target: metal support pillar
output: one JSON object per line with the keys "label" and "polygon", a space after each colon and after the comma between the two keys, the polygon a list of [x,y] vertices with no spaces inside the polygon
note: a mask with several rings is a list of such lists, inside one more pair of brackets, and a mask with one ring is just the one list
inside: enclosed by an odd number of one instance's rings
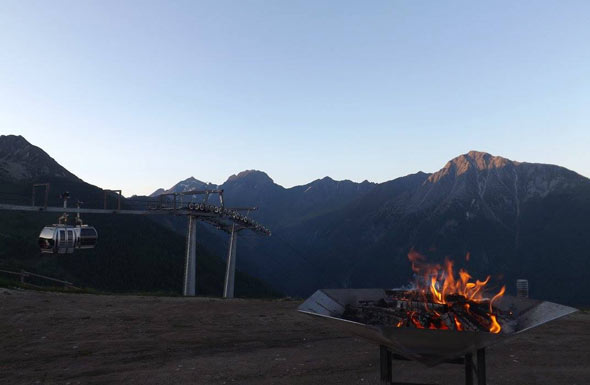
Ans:
{"label": "metal support pillar", "polygon": [[473,374],[474,370],[473,363],[473,357],[472,353],[468,353],[466,354],[465,355],[465,384],[468,385],[474,385],[473,380]]}
{"label": "metal support pillar", "polygon": [[120,210],[121,208],[121,198],[122,190],[111,190],[105,189],[104,191],[103,189],[104,195],[104,208],[106,211],[107,207],[107,197],[108,193],[113,193],[117,194],[117,210]]}
{"label": "metal support pillar", "polygon": [[390,350],[385,345],[380,345],[380,383],[383,385],[390,385],[393,379],[392,368],[392,354]]}
{"label": "metal support pillar", "polygon": [[35,200],[36,192],[36,188],[39,187],[44,187],[44,200],[43,207],[47,209],[48,203],[48,196],[50,187],[50,183],[43,183],[39,184],[33,184],[32,191],[32,206],[36,206],[36,198]]}
{"label": "metal support pillar", "polygon": [[187,242],[186,253],[185,270],[183,296],[195,296],[196,292],[196,229],[197,217],[190,215],[188,224]]}
{"label": "metal support pillar", "polygon": [[236,261],[236,256],[237,240],[238,232],[235,228],[235,224],[233,224],[231,234],[229,248],[225,278],[223,298],[234,298],[235,269]]}
{"label": "metal support pillar", "polygon": [[478,381],[477,384],[480,385],[486,385],[486,371],[485,352],[485,348],[482,348],[477,350],[477,377]]}

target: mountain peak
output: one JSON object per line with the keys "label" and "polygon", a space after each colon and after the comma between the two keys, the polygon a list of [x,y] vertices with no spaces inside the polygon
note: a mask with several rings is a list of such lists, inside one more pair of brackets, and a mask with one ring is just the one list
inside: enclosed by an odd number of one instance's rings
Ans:
{"label": "mountain peak", "polygon": [[28,142],[25,138],[19,135],[0,135],[0,176],[4,176],[11,179],[18,180],[59,177],[78,180],[78,178],[60,165],[44,151]]}
{"label": "mountain peak", "polygon": [[159,188],[151,194],[148,196],[152,197],[156,197],[166,192],[167,191],[163,188]]}
{"label": "mountain peak", "polygon": [[471,170],[479,171],[503,168],[509,165],[517,165],[520,163],[499,156],[495,156],[485,152],[472,150],[465,154],[459,155],[448,162],[442,169],[437,172],[432,174],[427,180],[431,182],[436,182],[448,175],[459,176]]}
{"label": "mountain peak", "polygon": [[260,183],[267,184],[274,184],[274,182],[265,172],[257,170],[245,170],[237,174],[235,174],[229,177],[226,182],[251,181],[260,184]]}
{"label": "mountain peak", "polygon": [[192,176],[188,178],[179,182],[167,190],[160,188],[152,193],[149,197],[154,197],[163,194],[176,193],[180,193],[195,190],[203,190],[216,188],[217,186],[210,183],[202,182]]}
{"label": "mountain peak", "polygon": [[31,145],[23,136],[19,135],[0,135],[0,144],[1,146],[12,145],[14,149],[16,147],[20,147],[31,146]]}
{"label": "mountain peak", "polygon": [[316,180],[316,182],[323,183],[338,183],[334,179],[328,176],[326,176],[320,179]]}
{"label": "mountain peak", "polygon": [[473,160],[479,169],[499,168],[504,166],[509,163],[518,164],[518,162],[512,161],[503,157],[499,156],[495,156],[485,152],[475,151],[473,150],[464,155],[469,159]]}
{"label": "mountain peak", "polygon": [[206,184],[206,183],[201,181],[197,179],[193,176],[190,176],[190,177],[178,183],[191,184]]}

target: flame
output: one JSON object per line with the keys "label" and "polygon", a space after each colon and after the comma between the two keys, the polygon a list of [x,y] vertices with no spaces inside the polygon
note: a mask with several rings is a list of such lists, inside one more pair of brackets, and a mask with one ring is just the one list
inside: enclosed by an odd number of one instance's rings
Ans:
{"label": "flame", "polygon": [[501,327],[499,323],[497,321],[496,316],[492,314],[488,314],[491,320],[491,325],[489,329],[490,332],[496,334],[497,334],[501,331]]}
{"label": "flame", "polygon": [[432,276],[431,281],[430,290],[433,295],[434,299],[434,302],[437,303],[443,304],[444,302],[442,293],[437,290],[436,287],[437,282],[436,277]]}
{"label": "flame", "polygon": [[[485,280],[472,282],[472,276],[465,269],[460,269],[456,279],[452,262],[447,258],[444,263],[444,268],[437,264],[431,264],[424,262],[426,258],[412,249],[407,256],[412,263],[412,269],[422,281],[429,282],[427,289],[424,284],[418,281],[417,286],[420,292],[424,294],[429,293],[432,297],[432,302],[440,304],[446,304],[454,300],[448,296],[461,296],[470,301],[479,302],[487,301],[488,299],[484,297],[484,289],[491,279],[488,275]],[[491,300],[496,300],[504,294],[505,287],[497,294]]]}
{"label": "flame", "polygon": [[[505,286],[490,299],[484,296],[484,289],[491,279],[488,275],[483,281],[479,280],[473,281],[472,277],[465,269],[459,269],[458,276],[455,275],[453,262],[446,257],[444,265],[427,263],[425,257],[413,250],[408,253],[408,258],[412,264],[412,269],[417,275],[416,285],[418,293],[422,296],[427,311],[431,311],[427,304],[432,303],[444,305],[463,302],[464,309],[471,314],[469,302],[481,303],[489,301],[489,321],[491,325],[489,329],[491,333],[500,333],[501,327],[493,311],[493,303],[505,293]],[[414,312],[408,315],[412,323],[419,328],[424,328],[416,318]],[[456,329],[461,332],[464,328],[457,317],[453,316]],[[434,329],[448,328],[442,321],[440,328],[431,323],[427,328]],[[435,311],[434,320],[441,320],[440,315]],[[470,260],[470,253],[466,254],[466,261]]]}
{"label": "flame", "polygon": [[493,311],[492,306],[494,301],[501,297],[502,297],[505,292],[505,286],[502,286],[501,290],[490,300],[489,307],[490,313],[494,312]]}
{"label": "flame", "polygon": [[413,311],[408,314],[411,321],[417,328],[422,329],[424,328],[417,318],[415,317],[417,312]]}

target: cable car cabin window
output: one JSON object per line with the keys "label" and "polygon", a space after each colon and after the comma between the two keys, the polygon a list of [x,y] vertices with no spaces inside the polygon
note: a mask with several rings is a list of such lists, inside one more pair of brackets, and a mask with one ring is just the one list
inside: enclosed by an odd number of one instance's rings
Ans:
{"label": "cable car cabin window", "polygon": [[38,243],[41,249],[52,249],[54,246],[54,240],[41,237],[40,237],[38,241]]}
{"label": "cable car cabin window", "polygon": [[68,230],[67,233],[68,237],[67,244],[68,247],[73,247],[74,241],[74,235],[72,230]]}
{"label": "cable car cabin window", "polygon": [[93,228],[82,228],[80,231],[80,246],[95,246],[97,242],[97,233],[95,229]]}
{"label": "cable car cabin window", "polygon": [[46,252],[50,251],[54,248],[55,244],[54,236],[57,230],[53,227],[44,227],[39,235],[38,244],[41,250]]}
{"label": "cable car cabin window", "polygon": [[80,241],[80,245],[83,246],[94,246],[96,243],[96,238],[81,238]]}
{"label": "cable car cabin window", "polygon": [[65,241],[65,230],[60,230],[59,233],[59,244],[63,244]]}
{"label": "cable car cabin window", "polygon": [[89,228],[82,228],[80,232],[81,237],[96,237],[97,235],[96,230]]}
{"label": "cable car cabin window", "polygon": [[40,235],[40,238],[49,239],[53,239],[55,229],[51,227],[47,227],[43,229]]}

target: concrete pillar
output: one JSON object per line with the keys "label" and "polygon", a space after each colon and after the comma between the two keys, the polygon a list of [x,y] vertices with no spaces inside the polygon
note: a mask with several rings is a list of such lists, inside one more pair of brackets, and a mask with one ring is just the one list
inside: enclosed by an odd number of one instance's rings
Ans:
{"label": "concrete pillar", "polygon": [[230,239],[229,249],[227,261],[226,273],[225,277],[223,298],[234,298],[235,269],[236,260],[236,256],[237,240],[238,233],[235,229],[235,225],[232,225],[232,229]]}
{"label": "concrete pillar", "polygon": [[185,296],[195,296],[196,292],[196,225],[197,219],[193,216],[188,216],[189,220],[188,225],[187,242],[186,253],[185,270],[183,294]]}

